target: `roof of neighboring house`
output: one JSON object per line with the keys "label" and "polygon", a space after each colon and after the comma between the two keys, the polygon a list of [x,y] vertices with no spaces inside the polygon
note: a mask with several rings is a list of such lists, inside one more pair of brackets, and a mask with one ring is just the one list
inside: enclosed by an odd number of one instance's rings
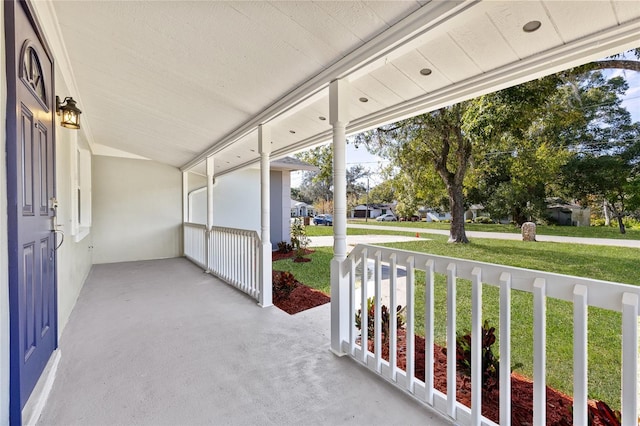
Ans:
{"label": "roof of neighboring house", "polygon": [[270,170],[285,170],[294,171],[300,170],[311,171],[318,171],[319,168],[308,163],[298,159],[294,157],[285,157],[280,159],[272,161],[270,164]]}
{"label": "roof of neighboring house", "polygon": [[314,207],[303,202],[291,199],[291,208],[296,208],[298,207],[305,206],[308,208],[312,208]]}
{"label": "roof of neighboring house", "polygon": [[583,209],[586,208],[576,203],[567,202],[560,198],[547,198],[545,201],[548,203],[547,208],[550,209],[568,209],[572,210],[577,209]]}

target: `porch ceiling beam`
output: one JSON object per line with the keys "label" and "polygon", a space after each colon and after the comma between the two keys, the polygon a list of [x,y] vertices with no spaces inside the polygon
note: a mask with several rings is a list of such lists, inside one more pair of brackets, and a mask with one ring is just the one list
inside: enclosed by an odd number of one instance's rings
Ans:
{"label": "porch ceiling beam", "polygon": [[426,32],[446,22],[460,13],[478,3],[478,0],[469,0],[465,1],[433,1],[421,7],[410,15],[339,60],[303,84],[297,87],[222,139],[216,142],[209,148],[181,167],[182,171],[188,170],[202,161],[208,156],[219,152],[254,130],[258,125],[266,123],[304,102],[318,92],[327,88],[330,81],[347,76],[375,62],[399,47],[409,43]]}

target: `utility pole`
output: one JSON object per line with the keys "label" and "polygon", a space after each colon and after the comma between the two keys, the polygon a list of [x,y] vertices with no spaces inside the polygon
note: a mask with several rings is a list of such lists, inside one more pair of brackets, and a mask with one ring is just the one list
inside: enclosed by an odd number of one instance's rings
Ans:
{"label": "utility pole", "polygon": [[365,218],[365,222],[368,222],[369,214],[369,177],[367,177],[367,181],[366,200],[366,205]]}

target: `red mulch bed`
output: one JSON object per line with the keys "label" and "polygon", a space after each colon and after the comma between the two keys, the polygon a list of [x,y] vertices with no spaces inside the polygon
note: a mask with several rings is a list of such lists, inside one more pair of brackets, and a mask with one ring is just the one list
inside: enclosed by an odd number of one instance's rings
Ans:
{"label": "red mulch bed", "polygon": [[[511,373],[512,407],[512,425],[528,426],[533,424],[533,381],[516,373]],[[546,391],[547,404],[546,413],[546,425],[567,426],[572,424],[572,398],[547,386]],[[434,344],[434,388],[446,394],[447,388],[447,362],[446,349]],[[490,390],[482,389],[482,415],[497,423],[499,421],[499,387]],[[468,407],[471,407],[471,378],[458,372],[456,382],[456,400]],[[415,335],[415,353],[414,358],[415,378],[424,381],[425,373],[424,338]],[[404,329],[399,329],[398,335],[397,366],[406,371],[406,338]],[[599,417],[595,417],[593,425],[598,425],[602,426],[612,424]],[[382,351],[382,357],[388,361],[389,357],[389,345],[383,346]],[[374,352],[373,341],[369,339],[368,346],[370,352]],[[591,405],[595,404],[590,401]]]}
{"label": "red mulch bed", "polygon": [[[290,251],[292,252],[284,253],[279,251],[276,251],[272,252],[272,261],[276,261],[295,257],[295,251]],[[316,252],[313,250],[305,249],[305,253],[303,254],[307,255]]]}
{"label": "red mulch bed", "polygon": [[[297,281],[296,281],[293,290],[288,294],[279,291],[275,285],[273,288],[273,304],[280,309],[292,315],[324,304],[330,302],[330,297],[319,291],[311,288]],[[276,281],[276,276],[283,273],[280,271],[272,271],[272,282]]]}

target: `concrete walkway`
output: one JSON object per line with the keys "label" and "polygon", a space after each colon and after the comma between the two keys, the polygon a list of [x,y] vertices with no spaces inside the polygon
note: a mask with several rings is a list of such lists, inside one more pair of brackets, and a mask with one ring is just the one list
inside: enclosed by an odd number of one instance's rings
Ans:
{"label": "concrete walkway", "polygon": [[[595,245],[635,248],[640,248],[640,240],[603,239],[599,238],[589,238],[541,235],[536,236],[537,241]],[[449,230],[439,230],[416,227],[384,226],[369,225],[363,224],[347,224],[348,228],[354,228],[376,230],[389,230],[414,233],[427,234],[449,235]],[[507,240],[521,240],[522,236],[517,233],[502,233],[494,232],[466,231],[466,235],[470,238],[502,239]]]}
{"label": "concrete walkway", "polygon": [[453,424],[346,357],[335,357],[329,350],[330,304],[291,316],[274,307],[259,308],[254,300],[207,274],[185,259],[162,260],[101,265],[94,266],[59,343],[62,356],[51,395],[38,424],[43,425],[198,425],[210,424],[265,425],[413,424],[441,426]]}

